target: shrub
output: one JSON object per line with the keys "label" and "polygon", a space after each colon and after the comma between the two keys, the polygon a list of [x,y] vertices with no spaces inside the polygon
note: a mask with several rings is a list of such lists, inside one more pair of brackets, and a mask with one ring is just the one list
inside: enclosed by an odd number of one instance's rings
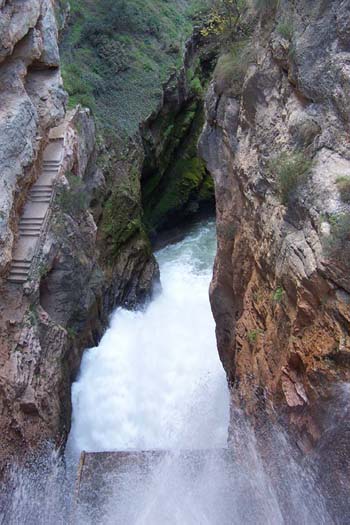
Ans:
{"label": "shrub", "polygon": [[108,72],[112,76],[122,71],[128,70],[130,58],[127,52],[124,44],[114,40],[111,40],[104,36],[97,47],[97,51],[99,56],[103,62],[106,68],[106,73],[108,76]]}
{"label": "shrub", "polygon": [[276,31],[284,38],[289,41],[291,41],[294,33],[293,26],[291,23],[286,20],[281,20],[278,24],[276,28]]}
{"label": "shrub", "polygon": [[273,301],[279,303],[282,301],[284,293],[284,289],[281,287],[277,287],[273,294]]}
{"label": "shrub", "polygon": [[258,337],[264,333],[263,330],[259,329],[252,329],[254,330],[249,330],[247,334],[248,341],[251,343],[255,343],[257,341]]}
{"label": "shrub", "polygon": [[203,94],[203,88],[200,79],[197,77],[195,77],[191,82],[190,86],[191,90],[197,97],[201,97]]}
{"label": "shrub", "polygon": [[346,203],[350,203],[350,176],[342,176],[337,178],[336,183],[338,187],[342,201]]}
{"label": "shrub", "polygon": [[229,52],[220,57],[214,72],[214,78],[216,90],[219,95],[225,92],[232,92],[233,95],[237,95],[241,94],[243,82],[249,66],[254,60],[253,50],[249,41],[242,41],[234,45]]}
{"label": "shrub", "polygon": [[298,189],[307,179],[312,165],[312,161],[304,156],[303,152],[288,153],[284,152],[270,162],[270,172],[276,177],[279,194],[284,205],[288,205]]}
{"label": "shrub", "polygon": [[279,6],[280,0],[254,0],[253,2],[255,7],[258,11],[262,13],[271,11],[271,10],[275,9]]}
{"label": "shrub", "polygon": [[73,174],[69,172],[66,176],[69,186],[61,187],[58,193],[57,203],[63,212],[69,214],[67,215],[75,216],[79,214],[88,208],[89,201],[88,200],[88,196],[86,192],[85,187],[81,179]]}
{"label": "shrub", "polygon": [[346,267],[350,267],[350,213],[342,213],[333,215],[328,219],[331,226],[331,231],[329,236],[324,241],[324,247],[327,255],[332,259],[336,259],[343,263]]}

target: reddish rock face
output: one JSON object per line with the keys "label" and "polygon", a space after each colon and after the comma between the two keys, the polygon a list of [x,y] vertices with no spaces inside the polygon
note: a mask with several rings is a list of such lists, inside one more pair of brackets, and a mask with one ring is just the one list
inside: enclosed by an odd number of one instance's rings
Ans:
{"label": "reddish rock face", "polygon": [[[275,20],[291,20],[293,30],[292,43],[280,36],[278,25],[259,25],[253,37],[255,58],[242,83],[240,96],[236,95],[237,89],[220,93],[214,82],[207,96],[207,122],[200,143],[200,149],[215,180],[217,211],[218,248],[210,294],[217,332],[218,349],[232,389],[233,399],[259,422],[278,418],[292,433],[300,449],[306,452],[320,446],[328,424],[330,402],[334,394],[334,385],[350,380],[350,269],[348,261],[328,250],[327,245],[332,239],[332,218],[349,213],[349,204],[341,201],[336,181],[340,172],[350,172],[350,145],[348,137],[349,92],[340,78],[350,80],[345,62],[350,56],[340,37],[350,28],[349,2],[322,3],[301,1],[281,2]],[[296,151],[312,161],[310,175],[295,189],[286,206],[278,191],[278,168],[272,169],[271,159],[280,159],[281,151],[293,156]]]}

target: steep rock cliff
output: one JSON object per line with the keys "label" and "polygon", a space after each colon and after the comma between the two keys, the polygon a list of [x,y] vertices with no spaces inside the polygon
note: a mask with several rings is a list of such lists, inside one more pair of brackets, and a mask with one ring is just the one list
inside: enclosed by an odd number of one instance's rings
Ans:
{"label": "steep rock cliff", "polygon": [[[70,427],[70,386],[78,369],[83,349],[96,343],[107,323],[109,314],[116,305],[134,306],[147,298],[158,275],[158,269],[147,238],[141,229],[128,230],[117,247],[110,238],[102,212],[111,193],[111,184],[106,184],[106,166],[98,167],[95,123],[89,111],[79,107],[67,114],[65,108],[67,96],[62,86],[54,5],[50,0],[25,0],[18,2],[1,2],[0,86],[2,101],[0,112],[0,166],[1,170],[0,213],[0,312],[0,423],[2,430],[0,458],[0,470],[14,457],[18,458],[48,440],[60,444],[64,442]],[[121,201],[141,211],[141,192],[139,180],[135,180],[133,199],[123,198],[122,185],[127,183],[133,170],[143,162],[143,152],[141,144],[128,159],[118,159],[113,163],[115,188],[120,189]],[[60,160],[43,160],[48,147],[60,148]],[[47,206],[45,218],[42,222],[32,211],[39,211],[42,216]],[[58,169],[50,189],[47,181]],[[21,250],[26,242],[36,250]],[[126,227],[124,221],[113,223],[121,229]],[[36,186],[41,176],[45,178],[44,186]],[[120,211],[110,207],[111,214]],[[18,251],[19,242],[24,241]]]}
{"label": "steep rock cliff", "polygon": [[59,67],[59,57],[57,41],[57,32],[52,3],[48,0],[25,0],[18,2],[0,2],[0,89],[2,102],[0,112],[0,164],[2,169],[0,184],[0,275],[4,274],[10,262],[16,230],[16,216],[23,203],[25,191],[36,177],[35,161],[40,158],[40,154],[45,144],[46,131],[63,119],[66,95],[63,89]]}
{"label": "steep rock cliff", "polygon": [[[335,385],[349,380],[350,333],[349,222],[349,202],[345,191],[350,171],[349,116],[349,60],[350,2],[346,1],[297,0],[290,2],[281,0],[278,9],[259,17],[250,42],[246,72],[238,86],[234,68],[229,79],[220,77],[220,70],[209,90],[206,106],[207,121],[201,140],[201,152],[215,181],[217,212],[218,249],[211,288],[211,303],[216,322],[219,352],[231,386],[233,399],[261,425],[277,418],[290,430],[303,451],[311,450],[315,445],[335,439],[334,428],[327,418]],[[338,435],[347,426],[344,414],[339,416]]]}
{"label": "steep rock cliff", "polygon": [[204,123],[204,101],[205,89],[211,77],[217,54],[217,43],[214,39],[208,42],[201,36],[200,28],[196,28],[186,44],[182,68],[178,71],[174,72],[164,86],[162,99],[157,110],[153,112],[141,126],[141,133],[145,154],[141,180],[144,215],[144,221],[151,237],[156,238],[159,232],[178,226],[202,212],[214,210],[214,191],[212,178],[205,168],[203,160],[199,158],[197,145]]}

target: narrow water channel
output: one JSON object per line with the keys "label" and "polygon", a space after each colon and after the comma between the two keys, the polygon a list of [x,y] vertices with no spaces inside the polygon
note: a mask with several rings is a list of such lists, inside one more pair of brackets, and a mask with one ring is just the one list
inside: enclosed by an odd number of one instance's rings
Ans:
{"label": "narrow water channel", "polygon": [[161,286],[152,302],[142,311],[131,312],[119,308],[112,316],[110,326],[98,347],[88,350],[84,355],[79,378],[73,386],[73,422],[69,445],[78,453],[82,450],[89,451],[133,450],[226,447],[229,410],[228,393],[225,376],[216,348],[215,327],[210,308],[208,293],[216,247],[215,222],[211,220],[195,226],[182,241],[164,248],[156,254],[161,271]]}
{"label": "narrow water channel", "polygon": [[215,328],[210,308],[208,292],[216,246],[215,221],[207,221],[194,227],[181,242],[168,246],[157,253],[161,274],[161,287],[153,301],[142,311],[131,312],[119,308],[112,316],[110,326],[99,345],[84,354],[80,375],[73,387],[73,423],[68,449],[76,455],[83,451],[160,450],[167,451],[145,469],[144,465],[127,464],[104,475],[103,484],[91,485],[89,492],[96,490],[96,496],[87,495],[88,505],[80,508],[79,524],[124,525],[271,525],[294,524],[316,525],[330,523],[322,498],[317,492],[311,473],[304,470],[293,458],[292,451],[283,434],[276,430],[270,440],[273,444],[273,460],[270,465],[263,461],[259,454],[254,435],[248,424],[238,411],[232,446],[227,450],[229,415],[229,398],[225,375],[218,357],[215,338]]}
{"label": "narrow water channel", "polygon": [[[232,406],[230,443],[228,447],[229,397],[225,375],[218,357],[215,338],[215,328],[209,304],[208,292],[216,246],[215,223],[209,220],[194,227],[181,242],[168,246],[157,253],[161,274],[161,286],[152,301],[142,310],[131,312],[120,308],[112,315],[109,327],[98,347],[85,351],[78,379],[73,386],[73,423],[64,460],[49,452],[27,469],[14,470],[12,486],[0,524],[23,525],[205,525],[330,525],[334,523],[329,515],[310,468],[295,458],[294,451],[281,429],[272,429],[268,438],[270,452],[262,457],[249,423],[237,409],[235,414]],[[92,470],[88,490],[88,505],[80,505],[73,514],[77,461],[82,450],[90,452],[133,451],[155,451],[156,460],[148,464],[126,463],[115,469],[106,461],[107,471],[101,484],[96,471]]]}

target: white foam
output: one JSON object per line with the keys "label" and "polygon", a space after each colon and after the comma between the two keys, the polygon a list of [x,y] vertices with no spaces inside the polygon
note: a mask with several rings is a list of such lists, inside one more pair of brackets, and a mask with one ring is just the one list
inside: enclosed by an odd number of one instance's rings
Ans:
{"label": "white foam", "polygon": [[[162,250],[158,255],[162,279],[162,292],[151,303],[145,311],[130,312],[119,308],[113,315],[110,326],[98,347],[88,350],[84,356],[78,381],[73,385],[73,425],[71,435],[71,443],[76,450],[99,451],[109,450],[184,447],[214,447],[225,446],[228,422],[228,396],[225,376],[217,354],[214,323],[209,304],[208,291],[215,248],[214,223],[198,228],[182,242]],[[190,416],[191,420],[190,431],[185,422]]]}

